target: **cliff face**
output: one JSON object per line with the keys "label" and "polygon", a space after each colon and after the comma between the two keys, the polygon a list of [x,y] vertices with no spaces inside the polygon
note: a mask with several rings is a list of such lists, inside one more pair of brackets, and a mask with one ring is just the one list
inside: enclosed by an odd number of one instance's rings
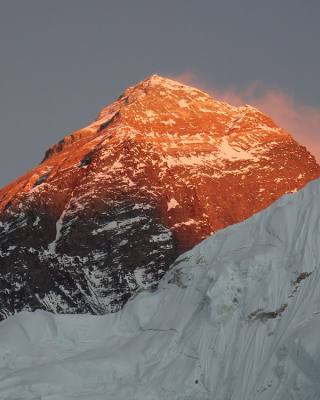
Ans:
{"label": "cliff face", "polygon": [[140,288],[154,287],[177,256],[217,230],[241,221],[264,208],[284,194],[298,190],[308,182],[320,176],[320,168],[309,152],[269,118],[253,107],[234,107],[215,100],[204,92],[155,75],[126,90],[118,100],[101,111],[96,121],[87,127],[68,136],[48,150],[41,164],[0,191],[0,288],[1,314],[3,318],[17,311],[41,308],[57,312],[100,313],[116,311]]}

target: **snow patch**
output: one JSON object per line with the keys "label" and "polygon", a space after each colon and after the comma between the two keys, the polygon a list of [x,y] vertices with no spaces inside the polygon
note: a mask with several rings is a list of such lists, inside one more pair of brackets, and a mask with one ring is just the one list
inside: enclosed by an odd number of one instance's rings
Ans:
{"label": "snow patch", "polygon": [[180,99],[178,102],[179,107],[184,108],[188,108],[189,106],[188,102],[184,99]]}
{"label": "snow patch", "polygon": [[146,220],[146,217],[138,216],[137,217],[127,218],[129,219],[117,220],[111,221],[96,229],[92,231],[92,234],[95,235],[107,231],[111,231],[116,229],[119,230],[127,229],[132,225],[140,222]]}
{"label": "snow patch", "polygon": [[170,231],[166,231],[168,232],[164,232],[157,235],[151,235],[150,241],[153,242],[161,242],[170,241],[172,237],[172,235]]}
{"label": "snow patch", "polygon": [[251,153],[240,148],[239,147],[231,146],[227,138],[225,137],[224,137],[221,142],[219,150],[220,155],[225,158],[233,161],[236,160],[256,160],[258,161],[259,159],[253,155]]}
{"label": "snow patch", "polygon": [[59,218],[56,223],[56,235],[54,241],[49,244],[48,247],[48,252],[52,254],[55,254],[56,252],[56,248],[57,244],[60,239],[62,235],[63,221],[67,211],[67,208],[65,208],[61,214]]}
{"label": "snow patch", "polygon": [[171,119],[166,120],[161,121],[162,123],[162,124],[170,126],[174,126],[176,124],[175,120]]}
{"label": "snow patch", "polygon": [[38,225],[40,221],[40,217],[38,216],[37,216],[33,224],[33,226],[38,226]]}
{"label": "snow patch", "polygon": [[177,207],[178,205],[179,207],[179,203],[178,203],[175,198],[171,198],[169,202],[167,204],[167,208],[168,212],[169,210]]}

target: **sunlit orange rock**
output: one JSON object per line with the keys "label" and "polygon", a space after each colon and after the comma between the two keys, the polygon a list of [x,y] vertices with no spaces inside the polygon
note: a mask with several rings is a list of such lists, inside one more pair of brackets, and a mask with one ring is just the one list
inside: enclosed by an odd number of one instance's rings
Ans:
{"label": "sunlit orange rock", "polygon": [[320,169],[313,156],[290,135],[257,109],[249,106],[234,107],[214,99],[204,92],[157,75],[127,89],[113,104],[104,108],[92,124],[68,136],[48,150],[42,163],[29,172],[0,191],[0,293],[2,318],[22,309],[43,308],[57,312],[85,312],[100,313],[118,310],[138,288],[153,288],[177,255],[190,248],[209,235],[227,226],[241,221],[266,207],[283,194],[298,190],[311,180],[320,177]]}

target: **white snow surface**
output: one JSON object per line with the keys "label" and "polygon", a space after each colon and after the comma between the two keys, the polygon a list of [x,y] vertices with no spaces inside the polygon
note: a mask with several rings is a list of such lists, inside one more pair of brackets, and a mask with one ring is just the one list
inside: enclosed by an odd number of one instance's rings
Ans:
{"label": "white snow surface", "polygon": [[179,207],[179,204],[175,198],[171,198],[169,202],[167,204],[167,210],[169,210],[177,207],[178,205]]}
{"label": "white snow surface", "polygon": [[319,276],[320,232],[320,181],[314,181],[301,191],[284,197],[267,209],[244,222],[222,230],[179,258],[161,282],[157,291],[140,293],[128,303],[122,311],[104,316],[70,315],[56,315],[41,311],[20,313],[0,323],[0,398],[4,400],[58,400],[62,399],[101,400],[164,400],[308,400],[320,398],[320,303]]}

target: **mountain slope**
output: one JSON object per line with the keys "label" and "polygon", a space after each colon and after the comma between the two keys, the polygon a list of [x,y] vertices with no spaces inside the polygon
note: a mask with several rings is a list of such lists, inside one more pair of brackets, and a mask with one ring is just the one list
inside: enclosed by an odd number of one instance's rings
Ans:
{"label": "mountain slope", "polygon": [[103,313],[118,310],[138,289],[154,287],[176,257],[213,233],[231,224],[241,221],[264,208],[285,193],[298,190],[311,180],[320,176],[320,168],[313,157],[287,133],[266,116],[253,107],[236,107],[217,101],[201,91],[155,75],[129,89],[114,103],[104,108],[92,124],[68,136],[48,150],[42,163],[31,171],[0,191],[0,283],[1,319],[20,310],[46,309],[57,312]]}
{"label": "mountain slope", "polygon": [[0,396],[5,399],[21,398],[30,400],[39,398],[66,399],[162,400],[166,399],[231,400],[317,400],[320,396],[319,376],[320,342],[319,338],[320,320],[319,264],[320,254],[320,181],[314,181],[299,193],[285,196],[266,210],[239,224],[226,228],[181,256],[160,283],[156,292],[143,292],[127,303],[122,311],[104,316],[54,315],[41,311],[33,313],[23,312],[0,323]]}

